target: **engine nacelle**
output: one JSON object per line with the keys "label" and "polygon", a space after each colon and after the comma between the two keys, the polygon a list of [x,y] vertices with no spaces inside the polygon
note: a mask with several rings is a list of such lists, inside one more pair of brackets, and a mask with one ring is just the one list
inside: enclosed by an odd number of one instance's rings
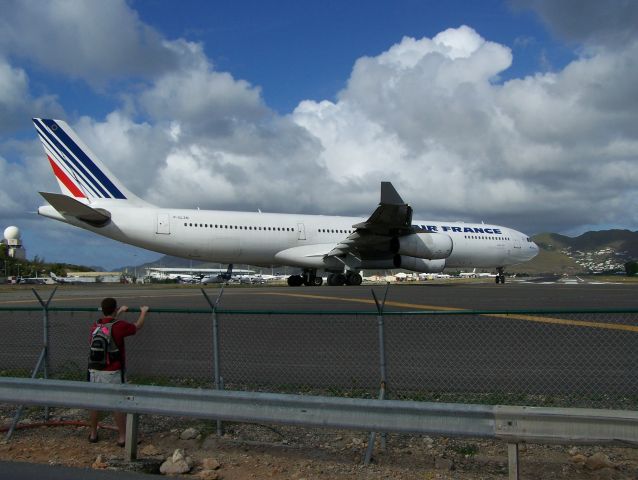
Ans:
{"label": "engine nacelle", "polygon": [[445,259],[451,255],[453,248],[453,242],[450,236],[441,233],[432,232],[428,233],[421,233],[413,234],[401,237],[394,237],[391,241],[391,249],[393,253],[413,257],[432,260]]}
{"label": "engine nacelle", "polygon": [[402,255],[396,255],[394,258],[394,267],[424,273],[441,273],[445,267],[445,260],[443,259],[431,260]]}

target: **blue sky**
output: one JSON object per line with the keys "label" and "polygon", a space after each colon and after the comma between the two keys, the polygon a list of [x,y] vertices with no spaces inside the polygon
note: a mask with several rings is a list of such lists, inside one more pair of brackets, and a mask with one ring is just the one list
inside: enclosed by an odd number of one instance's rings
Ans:
{"label": "blue sky", "polygon": [[462,1],[328,1],[228,2],[135,0],[26,2],[6,1],[0,26],[0,226],[19,225],[29,256],[110,267],[156,259],[159,255],[112,242],[33,215],[42,200],[36,191],[58,191],[29,120],[34,116],[64,118],[129,188],[154,204],[170,206],[356,215],[369,215],[378,201],[378,181],[391,180],[420,218],[494,222],[534,233],[551,230],[574,235],[590,228],[637,228],[636,181],[638,177],[637,86],[638,6],[621,0],[606,2],[564,0]]}
{"label": "blue sky", "polygon": [[355,60],[360,57],[377,55],[405,36],[416,37],[431,36],[450,27],[469,25],[493,41],[506,44],[523,53],[505,73],[504,78],[529,74],[547,67],[540,64],[544,55],[558,67],[573,57],[573,52],[554,40],[533,12],[513,8],[503,1],[472,2],[455,0],[446,2],[413,0],[396,2],[359,0],[318,2],[289,0],[276,2],[248,1],[211,3],[185,2],[176,10],[174,3],[143,0],[132,3],[145,21],[170,37],[183,37],[204,43],[206,53],[215,63],[218,68],[262,87],[267,104],[281,113],[289,113],[303,99],[334,99],[337,92],[344,88]]}

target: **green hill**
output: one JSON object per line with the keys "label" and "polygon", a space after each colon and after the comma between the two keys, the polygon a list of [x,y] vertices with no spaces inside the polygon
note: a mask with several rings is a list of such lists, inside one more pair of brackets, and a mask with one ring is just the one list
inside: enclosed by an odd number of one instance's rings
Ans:
{"label": "green hill", "polygon": [[572,274],[622,270],[624,263],[638,258],[638,233],[627,230],[605,230],[587,232],[577,237],[570,237],[553,233],[542,233],[531,238],[540,246],[539,255],[531,261],[521,265],[509,268],[508,271],[517,272],[526,272],[531,274],[542,273]]}

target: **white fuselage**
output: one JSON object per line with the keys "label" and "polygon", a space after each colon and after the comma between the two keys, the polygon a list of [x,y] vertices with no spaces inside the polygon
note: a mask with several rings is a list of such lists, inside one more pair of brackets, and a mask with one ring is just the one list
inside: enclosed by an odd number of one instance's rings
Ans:
{"label": "white fuselage", "polygon": [[[266,265],[281,264],[304,267],[310,266],[281,255],[282,251],[302,247],[326,253],[355,230],[353,225],[363,222],[366,218],[314,215],[283,214],[139,207],[116,200],[98,200],[90,205],[94,208],[104,208],[110,212],[111,220],[105,227],[93,227],[73,217],[61,215],[51,206],[40,207],[38,213],[119,241],[162,253],[186,258],[236,264]],[[448,234],[453,240],[453,251],[445,261],[445,268],[495,268],[525,262],[538,254],[538,247],[524,234],[509,228],[492,225],[433,221],[412,221],[423,230]]]}

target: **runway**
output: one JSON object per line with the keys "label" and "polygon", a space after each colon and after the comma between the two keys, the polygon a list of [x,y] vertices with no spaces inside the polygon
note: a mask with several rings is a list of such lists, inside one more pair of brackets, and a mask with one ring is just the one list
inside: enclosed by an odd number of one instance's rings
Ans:
{"label": "runway", "polygon": [[[475,282],[458,283],[447,282],[422,284],[393,284],[389,287],[386,305],[388,311],[418,311],[456,309],[481,310],[593,309],[638,308],[638,284],[553,284],[513,282],[498,286],[493,283]],[[253,287],[235,286],[226,287],[219,306],[224,309],[277,310],[312,311],[322,310],[341,311],[376,311],[371,291],[374,290],[378,298],[384,297],[386,285],[363,285],[359,287],[283,287],[257,286]],[[209,308],[198,286],[142,285],[112,285],[103,284],[90,286],[72,285],[60,285],[50,305],[58,307],[98,307],[101,299],[107,296],[117,297],[120,304],[127,304],[132,307],[147,304],[154,308]],[[39,305],[29,285],[0,290],[0,307],[22,307]],[[46,300],[54,288],[37,286],[35,290]],[[213,301],[219,293],[218,287],[204,287]]]}
{"label": "runway", "polygon": [[[447,283],[393,285],[389,287],[384,324],[384,344],[388,384],[395,395],[433,394],[490,394],[502,396],[523,395],[527,398],[561,397],[570,406],[589,406],[592,398],[604,398],[606,407],[625,408],[626,399],[638,394],[638,332],[637,285],[508,283],[504,285],[477,282]],[[379,384],[379,326],[371,290],[382,300],[386,285],[353,287],[226,287],[219,305],[220,371],[228,388],[244,388],[274,391],[302,391],[309,389],[375,392]],[[213,374],[212,326],[208,303],[198,287],[98,286],[60,286],[50,305],[57,307],[84,307],[92,310],[84,312],[50,312],[50,367],[59,372],[82,368],[86,361],[85,347],[88,326],[98,315],[97,308],[102,297],[113,296],[132,308],[148,303],[152,309],[143,332],[127,341],[130,375],[137,378],[211,379]],[[5,308],[38,306],[31,289],[13,289],[0,292],[0,320],[4,332],[0,339],[0,371],[35,365],[41,344],[42,312],[2,312]],[[596,313],[605,309],[633,309],[633,313]],[[213,302],[221,289],[207,287],[206,292]],[[170,309],[202,309],[201,313],[174,312]],[[37,289],[45,300],[52,288]],[[565,308],[591,312],[566,314]],[[137,314],[130,312],[125,317],[133,321]],[[555,311],[551,313],[532,312],[539,309]],[[481,312],[467,314],[458,309]]]}

